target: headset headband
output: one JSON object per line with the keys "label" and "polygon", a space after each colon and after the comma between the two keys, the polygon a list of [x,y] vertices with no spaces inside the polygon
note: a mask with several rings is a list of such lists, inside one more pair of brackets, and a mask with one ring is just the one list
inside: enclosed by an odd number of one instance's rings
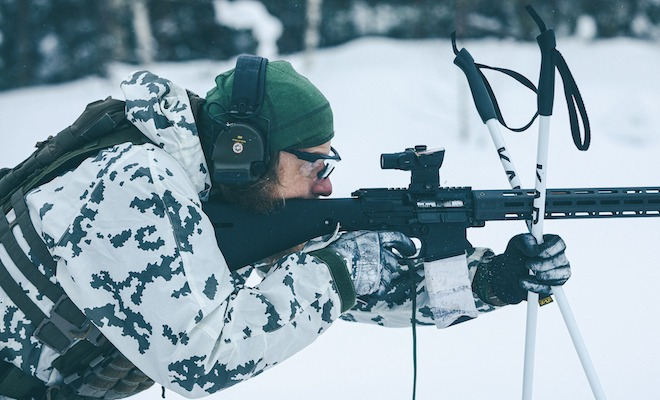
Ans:
{"label": "headset headband", "polygon": [[234,73],[234,77],[232,93],[232,103],[230,109],[230,114],[237,118],[249,118],[259,110],[263,101],[264,95],[265,76],[267,59],[258,56],[250,55],[242,55],[238,57]]}

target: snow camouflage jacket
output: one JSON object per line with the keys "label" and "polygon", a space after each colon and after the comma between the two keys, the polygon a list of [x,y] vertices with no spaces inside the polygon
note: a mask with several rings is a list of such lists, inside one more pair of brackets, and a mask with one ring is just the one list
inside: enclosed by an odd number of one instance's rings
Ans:
{"label": "snow camouflage jacket", "polygon": [[[357,306],[340,316],[340,299],[327,266],[304,250],[287,256],[266,268],[247,267],[232,274],[224,262],[211,225],[200,205],[208,196],[211,184],[186,91],[169,81],[142,70],[122,82],[128,119],[154,143],[135,145],[129,142],[106,149],[82,162],[80,166],[27,193],[26,197],[31,219],[58,264],[56,276],[49,276],[126,357],[157,383],[186,397],[202,397],[257,375],[309,345],[338,318],[387,326],[410,326],[412,308],[410,276],[404,267],[387,294],[359,297]],[[51,384],[63,378],[50,366],[57,353],[30,337],[31,330],[20,310],[0,291],[0,311],[3,317],[2,341],[17,356],[11,360],[17,367]],[[419,324],[434,324],[428,303],[422,269],[415,273]],[[470,280],[478,263],[491,261],[493,253],[479,248],[468,255]],[[32,300],[47,313],[52,305],[26,281],[20,282]],[[248,285],[245,277],[257,270],[261,271],[259,284]],[[475,298],[475,304],[480,313],[494,309]],[[0,250],[0,260],[11,270],[11,260]]]}

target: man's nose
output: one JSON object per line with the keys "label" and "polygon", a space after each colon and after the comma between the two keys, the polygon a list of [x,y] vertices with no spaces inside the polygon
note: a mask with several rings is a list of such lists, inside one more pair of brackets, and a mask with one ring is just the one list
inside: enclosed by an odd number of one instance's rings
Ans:
{"label": "man's nose", "polygon": [[312,187],[312,193],[316,196],[328,196],[332,194],[332,184],[329,178],[324,178],[326,179],[317,180]]}

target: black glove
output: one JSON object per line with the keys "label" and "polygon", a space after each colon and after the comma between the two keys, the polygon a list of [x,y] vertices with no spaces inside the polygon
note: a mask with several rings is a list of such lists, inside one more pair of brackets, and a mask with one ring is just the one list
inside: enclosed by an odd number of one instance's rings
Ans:
{"label": "black glove", "polygon": [[[479,265],[473,283],[473,290],[484,302],[494,305],[516,304],[527,298],[527,291],[546,295],[551,293],[551,286],[561,286],[571,277],[570,265],[564,253],[566,247],[564,242],[558,235],[545,234],[543,244],[539,245],[531,234],[519,234],[510,240],[504,253],[495,257],[490,263]],[[534,275],[529,274],[530,270]]]}

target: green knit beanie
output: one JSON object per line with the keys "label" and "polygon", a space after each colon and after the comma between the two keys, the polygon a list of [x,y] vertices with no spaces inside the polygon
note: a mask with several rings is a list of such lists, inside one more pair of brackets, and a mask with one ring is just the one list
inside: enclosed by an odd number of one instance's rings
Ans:
{"label": "green knit beanie", "polygon": [[[289,62],[283,61],[268,62],[266,69],[264,101],[256,116],[251,117],[248,122],[259,128],[261,132],[268,132],[269,151],[274,152],[281,150],[314,147],[327,142],[334,136],[333,115],[329,102],[317,88],[306,78],[295,71]],[[239,121],[229,114],[234,76],[234,69],[216,76],[216,86],[207,93],[204,110],[211,118],[231,123]]]}

